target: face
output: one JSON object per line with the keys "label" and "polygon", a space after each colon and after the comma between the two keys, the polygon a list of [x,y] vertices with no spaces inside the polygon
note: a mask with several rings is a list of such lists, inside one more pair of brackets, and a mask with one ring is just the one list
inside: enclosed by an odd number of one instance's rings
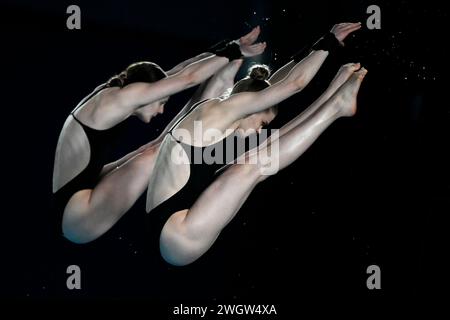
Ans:
{"label": "face", "polygon": [[253,132],[261,133],[261,130],[263,126],[267,125],[275,118],[276,114],[272,108],[267,111],[256,113],[249,116],[245,118],[240,121],[237,130],[243,137],[249,136]]}
{"label": "face", "polygon": [[135,115],[142,121],[146,123],[149,123],[153,117],[157,116],[158,114],[162,114],[164,110],[164,106],[167,102],[168,98],[166,98],[166,99],[154,102],[143,106],[136,110],[134,114]]}

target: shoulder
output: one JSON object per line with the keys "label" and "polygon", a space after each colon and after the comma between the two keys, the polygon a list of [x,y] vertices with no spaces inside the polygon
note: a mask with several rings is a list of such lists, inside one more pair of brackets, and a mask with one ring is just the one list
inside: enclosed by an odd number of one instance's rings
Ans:
{"label": "shoulder", "polygon": [[108,126],[110,121],[109,116],[113,116],[114,105],[117,99],[117,95],[120,90],[120,87],[105,87],[92,95],[90,98],[85,101],[82,101],[78,108],[76,109],[74,113],[78,120],[90,127],[100,129],[104,129],[105,126]]}
{"label": "shoulder", "polygon": [[226,98],[216,97],[218,98],[209,99],[199,102],[195,108],[194,109],[199,112],[202,116],[208,115],[209,113],[213,113],[220,108],[218,108],[218,107],[222,101],[226,100]]}

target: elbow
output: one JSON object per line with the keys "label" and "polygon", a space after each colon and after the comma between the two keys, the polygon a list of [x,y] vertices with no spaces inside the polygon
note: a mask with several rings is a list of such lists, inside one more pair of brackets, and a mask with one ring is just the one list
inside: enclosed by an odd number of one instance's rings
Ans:
{"label": "elbow", "polygon": [[294,92],[297,92],[302,90],[306,87],[307,83],[307,82],[304,76],[300,76],[290,80],[289,82],[291,87]]}
{"label": "elbow", "polygon": [[296,81],[295,79],[297,90],[297,91],[301,91],[302,90],[307,86],[308,82],[307,78],[305,74],[300,75],[302,76],[297,77]]}
{"label": "elbow", "polygon": [[306,86],[306,82],[304,81],[299,81],[296,85],[296,91],[302,91]]}

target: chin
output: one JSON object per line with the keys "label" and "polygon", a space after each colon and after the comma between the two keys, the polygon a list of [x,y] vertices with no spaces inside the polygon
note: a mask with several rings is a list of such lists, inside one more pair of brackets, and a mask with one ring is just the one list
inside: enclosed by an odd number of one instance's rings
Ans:
{"label": "chin", "polygon": [[147,124],[151,122],[152,117],[151,116],[149,117],[139,116],[138,118],[143,122]]}

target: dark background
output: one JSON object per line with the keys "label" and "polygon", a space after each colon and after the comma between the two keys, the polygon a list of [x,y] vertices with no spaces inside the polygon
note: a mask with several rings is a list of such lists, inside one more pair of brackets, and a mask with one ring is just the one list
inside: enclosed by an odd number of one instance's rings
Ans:
{"label": "dark background", "polygon": [[[431,0],[424,3],[369,1],[212,1],[61,1],[52,3],[29,1],[3,1],[1,6],[2,70],[2,112],[3,222],[0,297],[43,302],[49,300],[139,299],[164,306],[180,302],[202,304],[251,302],[277,304],[282,313],[301,302],[303,297],[378,301],[384,298],[418,298],[437,293],[445,274],[440,259],[444,258],[442,220],[448,212],[448,131],[450,108],[444,97],[447,89],[445,76],[447,12]],[[267,63],[274,69],[287,62],[290,55],[329,30],[334,23],[367,20],[366,8],[373,3],[381,7],[381,30],[362,30],[347,40],[345,51],[328,59],[315,79],[305,91],[282,103],[279,117],[270,125],[276,129],[306,107],[322,92],[342,63],[361,62],[369,71],[359,94],[357,116],[339,120],[293,165],[259,185],[210,251],[193,265],[181,268],[155,263],[156,258],[145,254],[147,236],[143,233],[144,199],[140,199],[116,226],[102,238],[88,245],[76,246],[63,241],[56,230],[59,217],[51,211],[50,201],[54,151],[64,120],[77,103],[95,87],[133,62],[143,60],[153,61],[168,69],[224,38],[237,38],[259,24],[268,47],[263,56],[253,60]],[[164,114],[146,125],[136,119],[117,154],[133,150],[155,137],[194,91],[189,90],[171,98]],[[77,263],[82,269],[82,291],[72,292],[66,289],[66,266]],[[382,290],[371,291],[366,288],[366,268],[372,263],[381,267]],[[68,30],[66,9],[71,3],[81,6],[82,30]]]}

